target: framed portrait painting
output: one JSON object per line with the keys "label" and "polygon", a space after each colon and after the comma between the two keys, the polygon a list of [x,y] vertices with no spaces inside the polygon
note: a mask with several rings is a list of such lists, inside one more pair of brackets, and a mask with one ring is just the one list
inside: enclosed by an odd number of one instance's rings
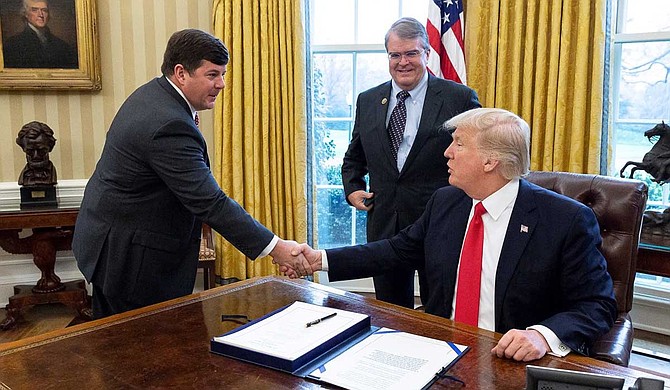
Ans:
{"label": "framed portrait painting", "polygon": [[95,0],[0,0],[0,89],[33,90],[37,89],[80,90],[101,90],[101,82]]}

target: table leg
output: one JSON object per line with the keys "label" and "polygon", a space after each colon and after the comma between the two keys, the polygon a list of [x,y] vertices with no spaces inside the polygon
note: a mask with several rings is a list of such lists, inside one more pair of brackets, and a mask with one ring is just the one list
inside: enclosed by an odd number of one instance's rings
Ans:
{"label": "table leg", "polygon": [[0,246],[8,252],[13,254],[32,253],[34,262],[41,272],[41,276],[35,286],[14,286],[15,295],[9,298],[9,303],[6,307],[8,316],[0,324],[0,329],[5,330],[14,326],[20,318],[22,309],[33,305],[59,302],[75,309],[83,319],[92,319],[88,294],[83,280],[63,283],[54,270],[57,250],[71,250],[72,228],[35,228],[31,236],[19,239],[19,230],[12,230],[0,231]]}

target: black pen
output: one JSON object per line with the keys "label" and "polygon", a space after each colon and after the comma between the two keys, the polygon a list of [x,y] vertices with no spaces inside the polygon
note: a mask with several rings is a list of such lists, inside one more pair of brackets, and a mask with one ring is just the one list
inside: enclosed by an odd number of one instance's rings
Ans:
{"label": "black pen", "polygon": [[311,327],[309,326],[315,325],[321,322],[322,321],[326,320],[335,316],[338,313],[331,313],[331,314],[313,321],[307,323],[306,326],[307,327]]}

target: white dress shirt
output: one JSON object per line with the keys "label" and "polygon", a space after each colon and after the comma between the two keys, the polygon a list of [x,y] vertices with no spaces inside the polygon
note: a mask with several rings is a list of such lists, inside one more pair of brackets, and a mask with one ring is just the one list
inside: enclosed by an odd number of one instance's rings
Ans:
{"label": "white dress shirt", "polygon": [[[403,137],[398,149],[397,158],[397,168],[400,173],[408,156],[417,134],[424,104],[427,88],[428,73],[427,70],[419,83],[414,89],[407,91],[410,95],[405,101],[407,116],[406,125],[403,133]],[[389,102],[389,106],[386,117],[386,129],[388,125],[391,114],[397,103],[397,95],[402,89],[392,80],[392,88]]]}
{"label": "white dress shirt", "polygon": [[[495,331],[495,287],[496,273],[506,233],[519,189],[519,180],[514,179],[485,199],[481,201],[487,211],[482,217],[484,228],[484,237],[479,308],[478,327],[484,329]],[[535,325],[528,328],[539,331],[546,340],[551,349],[551,353],[561,357],[567,355],[571,350],[559,340],[553,331],[543,325]],[[456,292],[458,288],[458,273],[456,283],[452,305],[452,320],[455,311],[456,303]],[[479,201],[474,199],[467,225],[474,215],[474,207]]]}

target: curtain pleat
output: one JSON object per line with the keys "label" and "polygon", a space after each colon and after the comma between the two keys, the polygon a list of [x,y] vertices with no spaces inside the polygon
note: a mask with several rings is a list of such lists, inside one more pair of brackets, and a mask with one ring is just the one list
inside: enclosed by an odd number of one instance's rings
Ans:
{"label": "curtain pleat", "polygon": [[[213,172],[225,192],[240,204],[253,216],[281,238],[304,242],[306,238],[306,199],[305,190],[306,168],[305,55],[303,8],[300,1],[282,0],[263,0],[250,2],[242,0],[215,0],[213,4],[214,33],[226,44],[231,55],[225,78],[226,86],[215,108],[214,131],[215,162]],[[217,234],[216,242],[217,258],[217,281],[243,280],[250,277],[279,274],[278,270],[269,257],[253,261],[249,260]]]}
{"label": "curtain pleat", "polygon": [[467,0],[466,41],[469,85],[477,91],[483,106],[505,108],[522,116],[531,125],[531,169],[538,170],[599,173],[600,163],[605,51],[605,34],[606,0],[596,0],[577,4],[573,1],[561,0],[531,1],[525,0]]}

